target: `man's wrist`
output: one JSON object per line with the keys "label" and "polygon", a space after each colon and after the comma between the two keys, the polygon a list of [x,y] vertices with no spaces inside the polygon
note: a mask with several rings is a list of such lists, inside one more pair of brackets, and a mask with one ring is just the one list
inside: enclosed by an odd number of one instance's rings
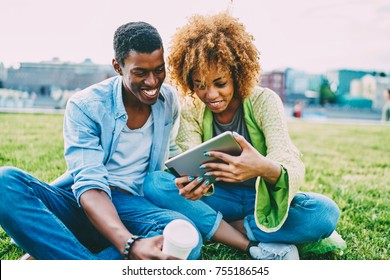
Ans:
{"label": "man's wrist", "polygon": [[130,259],[130,255],[131,249],[135,242],[141,238],[142,237],[134,235],[128,239],[126,245],[125,244],[125,249],[123,251],[123,255],[126,260]]}

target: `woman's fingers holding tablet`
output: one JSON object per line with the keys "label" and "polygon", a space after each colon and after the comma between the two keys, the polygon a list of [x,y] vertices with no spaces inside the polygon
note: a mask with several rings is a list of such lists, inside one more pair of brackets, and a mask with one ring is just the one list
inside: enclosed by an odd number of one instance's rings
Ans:
{"label": "woman's fingers holding tablet", "polygon": [[200,198],[207,192],[211,185],[211,181],[202,177],[193,178],[193,177],[187,178],[189,177],[182,177],[176,179],[175,182],[179,190],[179,194],[190,200],[196,200]]}
{"label": "woman's fingers holding tablet", "polygon": [[190,182],[194,180],[195,178],[191,176],[182,176],[184,177],[180,177],[175,179],[175,183],[177,187],[179,190],[183,188]]}

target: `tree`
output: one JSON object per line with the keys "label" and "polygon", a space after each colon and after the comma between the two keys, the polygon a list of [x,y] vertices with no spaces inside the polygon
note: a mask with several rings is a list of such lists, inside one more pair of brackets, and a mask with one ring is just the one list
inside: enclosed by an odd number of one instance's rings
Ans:
{"label": "tree", "polygon": [[328,104],[332,104],[336,103],[336,97],[335,93],[331,90],[329,82],[326,78],[324,78],[320,87],[320,104],[323,105]]}

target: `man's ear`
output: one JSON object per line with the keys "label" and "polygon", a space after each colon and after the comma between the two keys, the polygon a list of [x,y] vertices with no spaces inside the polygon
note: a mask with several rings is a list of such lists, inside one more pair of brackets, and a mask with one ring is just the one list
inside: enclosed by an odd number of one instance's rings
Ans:
{"label": "man's ear", "polygon": [[122,70],[119,63],[114,59],[112,61],[112,65],[115,71],[120,75],[122,75]]}

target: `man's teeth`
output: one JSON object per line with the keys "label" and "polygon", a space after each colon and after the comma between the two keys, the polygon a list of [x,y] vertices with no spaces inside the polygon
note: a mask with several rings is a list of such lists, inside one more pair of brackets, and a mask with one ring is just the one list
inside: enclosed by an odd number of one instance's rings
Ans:
{"label": "man's teeth", "polygon": [[150,96],[154,96],[156,94],[157,90],[158,89],[153,89],[155,90],[144,90],[145,93]]}

